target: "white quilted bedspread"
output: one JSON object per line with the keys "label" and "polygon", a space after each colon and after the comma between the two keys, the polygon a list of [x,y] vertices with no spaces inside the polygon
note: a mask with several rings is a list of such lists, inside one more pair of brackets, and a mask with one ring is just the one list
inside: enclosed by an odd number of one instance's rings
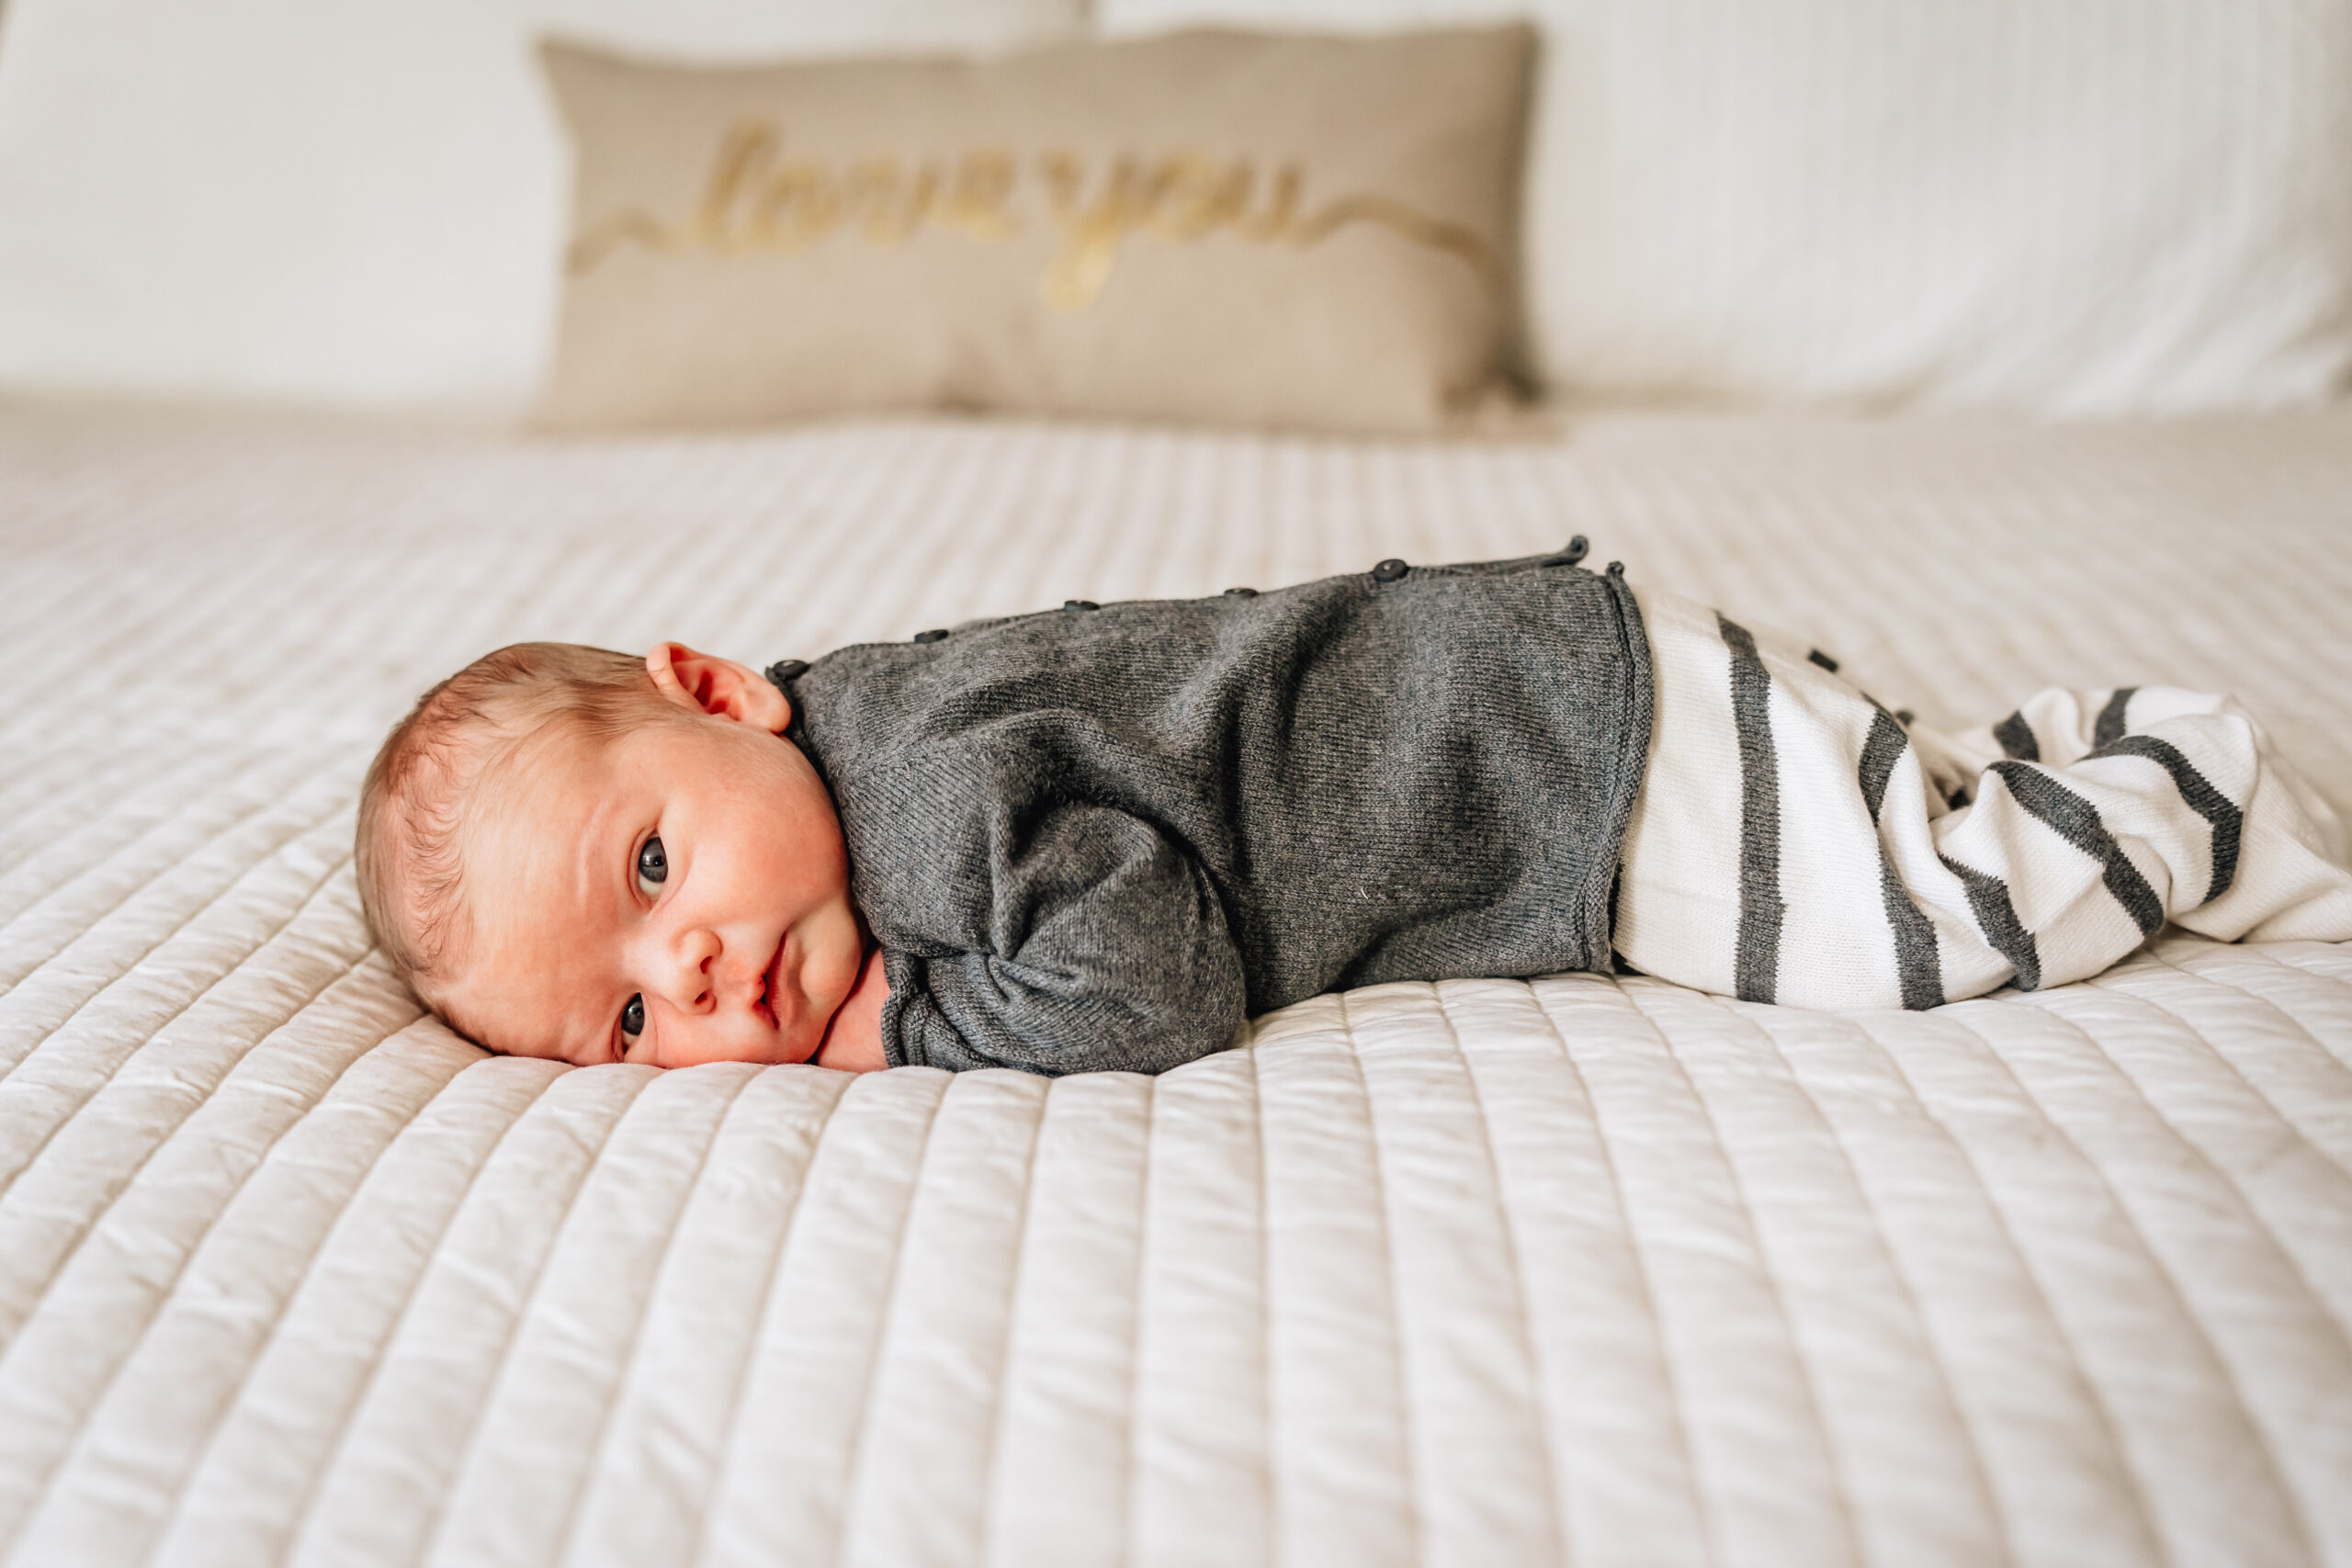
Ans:
{"label": "white quilted bedspread", "polygon": [[369,746],[416,689],[492,644],[537,635],[636,647],[670,634],[759,661],[1065,598],[1193,593],[1408,559],[1521,554],[1582,531],[1633,572],[1837,651],[1877,694],[1942,721],[1993,716],[2036,684],[2158,681],[2238,690],[2340,804],[2352,802],[2352,416],[2073,430],[1613,417],[1543,446],[1360,445],[1010,424],[862,424],[756,439],[538,445],[458,435],[14,410],[0,430],[0,1561],[14,1564],[2352,1564],[2352,948],[2166,941],[2095,984],[1906,1015],[1781,1011],[1606,976],[1375,987],[1259,1020],[1251,1044],[1159,1078],[591,1068],[488,1058],[416,1013],[363,937],[347,864],[350,799]]}

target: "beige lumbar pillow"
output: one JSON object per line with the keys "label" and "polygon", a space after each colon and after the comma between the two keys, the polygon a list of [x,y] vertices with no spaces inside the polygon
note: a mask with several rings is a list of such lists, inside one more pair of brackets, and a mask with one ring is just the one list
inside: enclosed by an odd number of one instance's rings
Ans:
{"label": "beige lumbar pillow", "polygon": [[1532,33],[1510,27],[1352,39],[1202,31],[1134,42],[1062,47],[987,61],[878,60],[725,69],[657,65],[550,43],[543,56],[578,153],[577,200],[555,364],[541,415],[557,428],[746,424],[845,412],[953,407],[1390,432],[1432,429],[1494,394],[1513,307],[1516,190]]}

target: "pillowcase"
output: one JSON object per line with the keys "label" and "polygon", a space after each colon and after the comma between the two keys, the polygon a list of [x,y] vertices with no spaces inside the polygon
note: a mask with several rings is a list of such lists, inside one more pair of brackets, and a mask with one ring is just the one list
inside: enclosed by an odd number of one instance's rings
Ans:
{"label": "pillowcase", "polygon": [[1428,431],[1493,393],[1512,309],[1515,196],[1532,36],[1518,25],[1360,39],[1195,31],[1137,42],[1053,48],[991,60],[876,60],[713,69],[643,63],[556,42],[543,57],[578,154],[578,191],[557,350],[541,423],[559,429],[734,425],[860,411],[950,407],[1392,433]]}

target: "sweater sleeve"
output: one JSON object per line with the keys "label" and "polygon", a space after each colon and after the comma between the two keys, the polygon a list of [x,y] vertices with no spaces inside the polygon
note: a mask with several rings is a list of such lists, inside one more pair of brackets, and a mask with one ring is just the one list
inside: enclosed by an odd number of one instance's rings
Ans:
{"label": "sweater sleeve", "polygon": [[1195,859],[1152,825],[1112,807],[1073,805],[1057,807],[996,871],[987,917],[989,950],[926,954],[885,951],[890,994],[880,1022],[888,1058],[893,1066],[923,1065],[955,1070],[1000,1066],[1048,1075],[1109,1070],[1157,1073],[1224,1047],[1245,1015],[1243,970],[1215,891]]}

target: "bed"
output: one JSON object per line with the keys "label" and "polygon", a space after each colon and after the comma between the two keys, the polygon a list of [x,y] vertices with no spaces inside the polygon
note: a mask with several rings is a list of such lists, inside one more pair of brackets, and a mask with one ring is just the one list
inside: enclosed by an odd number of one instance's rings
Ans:
{"label": "bed", "polygon": [[668,635],[760,661],[1029,606],[1279,583],[1372,563],[1526,554],[1582,532],[1633,576],[1804,636],[1931,721],[1987,717],[2039,684],[2158,681],[2237,691],[2339,807],[2352,810],[2352,410],[2132,423],[1578,412],[1516,440],[1392,443],[956,419],[854,423],[763,435],[539,441],[365,422],[17,403],[0,408],[0,645],[13,678],[0,714],[0,1553],[9,1564],[804,1563],[2352,1564],[2352,948],[2163,939],[2094,983],[1908,1014],[1776,1010],[1605,975],[1373,987],[1255,1019],[1235,1048],[1159,1077],[560,1066],[487,1056],[420,1013],[369,948],[348,864],[352,797],[372,744],[421,686],[494,642],[547,636],[634,648]]}

